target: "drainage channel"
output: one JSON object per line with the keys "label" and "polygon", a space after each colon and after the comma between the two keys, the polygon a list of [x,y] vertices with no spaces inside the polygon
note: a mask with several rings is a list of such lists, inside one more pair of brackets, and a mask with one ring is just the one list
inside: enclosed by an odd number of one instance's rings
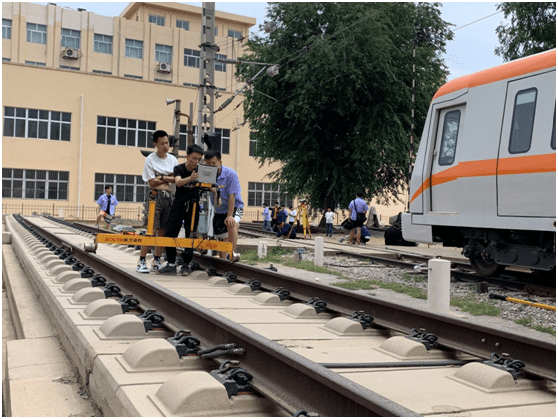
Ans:
{"label": "drainage channel", "polygon": [[[282,408],[292,414],[302,410],[316,413],[322,416],[416,416],[416,413],[294,352],[198,304],[119,266],[113,264],[106,259],[73,246],[72,254],[86,266],[117,284],[123,294],[132,295],[148,307],[155,307],[157,311],[164,319],[164,323],[176,330],[189,330],[199,339],[201,348],[210,348],[233,342],[236,346],[245,350],[242,359],[242,365],[253,377],[252,386],[265,396],[279,403]],[[27,219],[22,221],[57,247],[71,247],[67,241]]]}

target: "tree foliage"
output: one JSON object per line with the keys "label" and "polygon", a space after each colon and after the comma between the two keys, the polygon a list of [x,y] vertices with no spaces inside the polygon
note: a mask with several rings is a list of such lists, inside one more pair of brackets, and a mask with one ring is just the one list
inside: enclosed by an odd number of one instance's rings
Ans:
{"label": "tree foliage", "polygon": [[499,25],[496,30],[501,45],[495,49],[495,54],[502,57],[505,61],[509,61],[541,52],[551,49],[556,48],[556,2],[527,2],[523,3],[511,2],[498,3],[497,9],[504,11],[504,17],[511,20],[511,23],[507,25]]}
{"label": "tree foliage", "polygon": [[[431,98],[446,78],[447,70],[441,58],[447,40],[453,38],[448,23],[441,20],[438,3],[314,3],[298,2],[294,3],[268,3],[267,20],[277,22],[278,28],[267,36],[255,36],[248,42],[251,52],[241,60],[278,64],[280,69],[277,77],[258,76],[247,91],[244,103],[246,118],[257,135],[256,155],[262,165],[268,162],[281,162],[282,168],[269,175],[273,180],[286,186],[291,196],[306,197],[314,209],[323,209],[339,203],[345,208],[360,189],[367,198],[397,196],[406,181],[410,145],[413,41],[417,44],[415,133],[420,137]],[[238,66],[239,77],[250,80],[261,68],[255,65]]]}

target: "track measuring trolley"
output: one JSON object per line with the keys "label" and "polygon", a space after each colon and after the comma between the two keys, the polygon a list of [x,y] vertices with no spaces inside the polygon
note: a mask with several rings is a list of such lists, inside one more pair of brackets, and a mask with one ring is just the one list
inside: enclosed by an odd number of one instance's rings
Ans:
{"label": "track measuring trolley", "polygon": [[[191,220],[184,220],[184,223],[190,223],[191,238],[184,238],[162,237],[156,235],[153,228],[155,213],[155,201],[149,201],[147,231],[145,235],[140,235],[128,232],[122,232],[118,234],[97,234],[94,245],[90,247],[86,245],[86,250],[95,251],[99,243],[105,243],[123,245],[190,248],[204,254],[208,250],[227,253],[230,262],[238,261],[233,252],[233,243],[216,240],[213,229],[214,207],[213,202],[219,202],[220,193],[216,182],[218,167],[199,164],[197,169],[199,176],[196,181],[181,187],[193,188],[196,192],[196,198],[189,203],[194,206],[192,212]],[[211,195],[216,196],[213,201]]]}

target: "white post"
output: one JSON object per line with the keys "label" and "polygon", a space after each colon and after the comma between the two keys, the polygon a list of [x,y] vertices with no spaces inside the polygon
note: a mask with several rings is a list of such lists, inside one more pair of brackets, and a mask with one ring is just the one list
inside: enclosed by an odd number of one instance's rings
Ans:
{"label": "white post", "polygon": [[323,266],[324,254],[324,238],[322,237],[316,237],[315,240],[315,246],[314,265],[317,266]]}
{"label": "white post", "polygon": [[449,313],[450,295],[451,262],[446,260],[438,259],[431,259],[428,263],[429,268],[428,279],[428,292],[427,307],[428,311],[433,312]]}
{"label": "white post", "polygon": [[258,248],[258,256],[261,260],[261,258],[265,258],[267,255],[267,243],[263,241],[259,241]]}
{"label": "white post", "polygon": [[63,209],[61,208],[59,208],[59,217],[63,218]]}

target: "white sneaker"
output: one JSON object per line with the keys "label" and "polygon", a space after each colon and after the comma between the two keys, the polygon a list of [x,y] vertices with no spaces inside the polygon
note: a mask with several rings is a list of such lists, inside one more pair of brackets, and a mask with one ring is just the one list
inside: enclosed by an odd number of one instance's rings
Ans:
{"label": "white sneaker", "polygon": [[157,271],[162,268],[163,268],[163,265],[160,260],[158,261],[154,259],[151,267],[151,271]]}
{"label": "white sneaker", "polygon": [[140,273],[149,273],[149,269],[147,266],[145,261],[139,261],[137,266],[136,271]]}

